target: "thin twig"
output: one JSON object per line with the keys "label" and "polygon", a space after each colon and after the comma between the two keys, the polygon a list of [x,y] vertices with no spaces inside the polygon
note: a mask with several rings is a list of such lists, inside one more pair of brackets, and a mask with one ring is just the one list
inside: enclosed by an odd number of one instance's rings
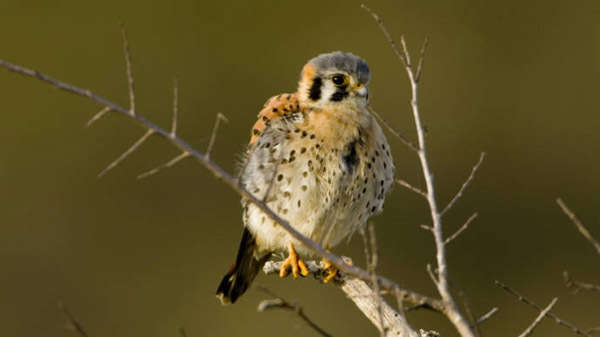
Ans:
{"label": "thin twig", "polygon": [[[382,299],[380,295],[380,288],[378,283],[377,278],[376,270],[378,262],[378,253],[374,223],[370,222],[368,226],[370,241],[370,259],[367,251],[367,270],[371,273],[372,277],[372,283],[375,300],[377,304],[377,309],[378,317],[380,324],[380,333],[382,337],[386,337],[386,328],[384,324],[383,317]],[[366,236],[363,231],[363,235],[366,242]]]}
{"label": "thin twig", "polygon": [[97,177],[99,178],[103,177],[106,173],[114,168],[141,146],[147,139],[155,133],[155,131],[151,129],[148,129],[145,134],[140,137],[135,143],[112,162],[103,170],[99,173]]}
{"label": "thin twig", "polygon": [[582,235],[592,244],[600,255],[600,244],[591,234],[583,224],[576,216],[566,205],[560,197],[556,201],[562,210],[569,218],[574,224]]}
{"label": "thin twig", "polygon": [[130,107],[129,114],[135,117],[136,113],[136,109],[134,85],[134,80],[132,70],[132,66],[130,50],[129,43],[126,30],[123,23],[120,23],[121,33],[122,33],[123,45],[124,52],[126,64],[126,71],[128,84],[128,88]]}
{"label": "thin twig", "polygon": [[448,244],[459,236],[462,232],[466,230],[468,226],[478,215],[478,213],[474,213],[474,214],[470,216],[464,224],[453,234],[449,237],[445,239],[444,244],[446,245]]}
{"label": "thin twig", "polygon": [[424,41],[421,49],[419,61],[417,68],[415,79],[417,83],[421,81],[420,80],[422,73],[426,50],[428,45],[429,37],[427,36]]}
{"label": "thin twig", "polygon": [[518,336],[521,337],[526,337],[532,334],[533,331],[541,321],[552,309],[556,303],[558,299],[558,298],[555,297],[547,307],[540,312],[540,313],[527,329],[522,333]]}
{"label": "thin twig", "polygon": [[[513,289],[501,282],[496,279],[495,284],[518,298],[518,300],[524,303],[533,307],[539,311],[543,310],[543,308],[534,302],[528,299]],[[578,328],[572,324],[563,320],[557,316],[551,313],[548,313],[545,315],[551,318],[557,323],[572,330],[574,332],[580,335],[591,337],[590,334]]]}
{"label": "thin twig", "polygon": [[97,113],[91,118],[90,118],[86,124],[86,128],[88,128],[95,122],[101,118],[112,109],[108,108],[110,107],[105,107]]}
{"label": "thin twig", "polygon": [[374,19],[378,25],[380,29],[384,34],[386,38],[392,47],[395,53],[405,66],[409,66],[410,62],[405,58],[405,54],[401,52],[399,48],[391,36],[380,17],[373,11],[370,8],[363,4],[361,4],[361,8],[368,12]]}
{"label": "thin twig", "polygon": [[500,310],[496,307],[495,307],[485,314],[474,323],[475,326],[479,326],[480,325],[489,319],[496,313]]}
{"label": "thin twig", "polygon": [[428,197],[427,193],[418,188],[403,180],[398,178],[396,178],[396,183],[420,195],[426,199],[428,198]]}
{"label": "thin twig", "polygon": [[[403,64],[411,86],[411,105],[418,141],[418,154],[426,186],[426,192],[432,220],[433,234],[437,251],[436,256],[438,275],[436,284],[438,291],[446,305],[446,315],[462,337],[474,337],[475,333],[467,320],[459,310],[449,288],[448,281],[448,271],[443,234],[443,229],[441,215],[438,209],[433,181],[433,174],[430,168],[426,150],[425,131],[421,119],[418,102],[418,81],[415,73],[412,67],[410,56],[405,39],[401,37],[401,42],[402,50],[400,50],[392,38],[387,29],[378,15],[365,5],[361,5],[375,20],[396,54]],[[422,59],[425,55],[420,55]],[[424,62],[420,60],[419,63]]]}
{"label": "thin twig", "polygon": [[174,80],[173,91],[173,116],[172,120],[171,137],[175,137],[177,133],[178,117],[179,103],[178,95],[179,97],[179,81],[178,76],[175,76]]}
{"label": "thin twig", "polygon": [[65,326],[67,329],[75,331],[80,337],[88,337],[88,335],[81,325],[71,314],[67,308],[62,301],[58,301],[57,305],[59,309],[63,315],[65,319]]}
{"label": "thin twig", "polygon": [[462,185],[458,192],[448,204],[442,211],[440,214],[442,217],[448,210],[452,209],[451,208],[462,195],[467,186],[470,184],[473,179],[475,175],[475,174],[482,163],[484,159],[485,155],[485,152],[481,152],[480,155],[478,162],[474,165],[472,169],[470,174],[467,179]]}
{"label": "thin twig", "polygon": [[418,152],[419,148],[412,142],[402,135],[386,120],[377,113],[375,109],[370,106],[368,106],[368,111],[373,115],[381,122],[384,124],[389,131],[405,145],[415,152]]}
{"label": "thin twig", "polygon": [[302,306],[297,303],[291,303],[280,296],[276,294],[269,289],[265,287],[261,286],[254,286],[259,290],[269,295],[273,299],[265,300],[261,301],[258,306],[257,310],[260,312],[264,312],[270,309],[277,309],[277,308],[290,310],[294,312],[311,327],[315,331],[322,336],[330,337],[332,336],[319,326],[306,315],[303,310]]}
{"label": "thin twig", "polygon": [[183,328],[185,327],[180,326],[182,327],[178,327],[180,328],[178,329],[180,337],[187,337],[187,333],[185,329]]}
{"label": "thin twig", "polygon": [[573,294],[577,294],[578,292],[582,290],[587,291],[600,291],[600,285],[585,283],[577,281],[572,280],[569,275],[567,271],[563,271],[563,276],[567,287],[570,288],[574,288],[573,290]]}
{"label": "thin twig", "polygon": [[210,159],[210,154],[215,142],[219,126],[221,120],[227,123],[229,121],[228,120],[225,115],[224,116],[221,112],[217,113],[215,122],[211,136],[207,149],[205,152],[205,156]]}
{"label": "thin twig", "polygon": [[136,179],[144,179],[157,173],[163,170],[164,169],[172,167],[174,165],[180,161],[191,156],[188,152],[182,152],[182,153],[175,157],[169,161],[161,165],[143,173],[138,175]]}
{"label": "thin twig", "polygon": [[[327,260],[337,267],[339,271],[347,275],[369,282],[372,276],[365,270],[353,265],[346,264],[342,258],[327,251],[322,246],[302,235],[286,221],[280,217],[263,202],[241,185],[238,180],[229,174],[216,164],[179,137],[171,137],[170,132],[158,126],[139,114],[132,116],[128,110],[89,90],[80,88],[55,79],[43,73],[0,60],[0,66],[15,73],[36,78],[67,92],[89,98],[103,106],[108,106],[114,111],[130,117],[145,128],[169,140],[172,144],[183,152],[187,152],[214,175],[218,179],[222,180],[226,185],[234,190],[243,198],[253,203],[271,219],[277,223],[293,237],[310,249],[318,256]],[[380,286],[384,289],[398,293],[407,302],[418,304],[426,303],[430,309],[440,312],[446,312],[446,306],[442,301],[411,291],[402,288],[396,283],[386,278],[378,276]]]}

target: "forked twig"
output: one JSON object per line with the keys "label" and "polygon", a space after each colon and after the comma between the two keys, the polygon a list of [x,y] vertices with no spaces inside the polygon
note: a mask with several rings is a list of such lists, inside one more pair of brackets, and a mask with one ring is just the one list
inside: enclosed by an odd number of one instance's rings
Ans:
{"label": "forked twig", "polygon": [[556,201],[562,210],[573,223],[577,228],[582,235],[592,244],[600,255],[600,243],[593,237],[589,231],[583,224],[576,216],[566,205],[560,197]]}
{"label": "forked twig", "polygon": [[[400,40],[402,49],[400,49],[391,36],[389,32],[378,15],[365,5],[361,5],[374,19],[394,51],[403,64],[411,86],[411,105],[418,141],[418,149],[417,153],[419,158],[426,187],[425,193],[426,193],[432,220],[432,231],[436,247],[437,275],[438,275],[436,285],[438,291],[446,305],[446,310],[445,314],[449,319],[462,337],[475,337],[475,333],[468,321],[460,311],[451,293],[448,281],[448,271],[443,233],[441,214],[438,209],[433,180],[433,174],[427,156],[425,133],[426,132],[421,120],[421,116],[418,103],[418,93],[420,70],[414,71],[406,42],[403,36]],[[423,59],[427,43],[421,48],[422,53],[418,64],[423,64]]]}
{"label": "forked twig", "polygon": [[481,152],[480,155],[478,162],[474,165],[472,169],[470,174],[457,193],[444,209],[441,211],[440,215],[443,216],[447,211],[451,209],[451,208],[462,195],[467,186],[470,184],[473,179],[475,175],[475,174],[482,163],[484,159],[485,155],[485,152]]}
{"label": "forked twig", "polygon": [[[513,289],[501,282],[496,279],[495,284],[506,291],[517,297],[519,301],[524,303],[533,307],[539,311],[543,311],[543,308],[534,302],[528,299]],[[553,319],[557,323],[572,330],[574,332],[581,335],[588,337],[592,337],[590,334],[578,328],[572,324],[563,320],[557,316],[549,312],[545,314],[545,315]]]}
{"label": "forked twig", "polygon": [[521,337],[525,337],[529,336],[541,321],[552,309],[556,303],[558,299],[558,298],[555,297],[547,307],[540,311],[540,313],[527,329],[522,333],[518,336]]}
{"label": "forked twig", "polygon": [[58,301],[57,305],[59,309],[63,315],[66,323],[65,326],[67,329],[75,331],[80,337],[88,337],[88,335],[81,325],[72,315],[62,301]]}
{"label": "forked twig", "polygon": [[291,303],[280,296],[276,294],[269,289],[265,287],[261,286],[256,286],[254,287],[268,295],[273,299],[262,300],[258,305],[257,310],[261,313],[271,309],[283,309],[290,310],[294,312],[311,328],[317,332],[321,336],[331,337],[331,335],[318,325],[305,314],[302,306],[297,303]]}

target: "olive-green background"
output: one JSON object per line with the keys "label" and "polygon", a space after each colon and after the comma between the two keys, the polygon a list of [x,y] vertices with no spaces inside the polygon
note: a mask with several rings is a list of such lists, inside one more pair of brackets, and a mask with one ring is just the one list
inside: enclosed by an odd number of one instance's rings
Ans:
{"label": "olive-green background", "polygon": [[[496,279],[506,282],[542,305],[559,296],[555,313],[583,328],[600,326],[600,294],[570,294],[560,275],[567,268],[577,280],[600,283],[600,258],[557,207],[554,198],[562,196],[596,236],[600,238],[600,100],[600,4],[597,0],[563,1],[432,1],[366,1],[382,16],[394,36],[404,34],[415,56],[425,35],[431,38],[423,77],[420,101],[440,205],[444,205],[462,184],[481,151],[487,151],[486,161],[462,200],[444,217],[446,233],[453,233],[473,211],[480,216],[463,235],[447,248],[451,279],[466,292],[477,316],[499,306],[499,313],[482,327],[485,336],[517,336],[538,313],[493,284]],[[140,182],[135,177],[178,153],[164,140],[153,139],[101,180],[95,175],[144,132],[128,119],[111,115],[86,130],[84,124],[102,106],[57,90],[37,81],[0,70],[0,336],[75,336],[65,329],[55,301],[63,299],[91,336],[175,336],[180,325],[192,336],[303,336],[315,334],[290,312],[256,313],[256,304],[266,296],[252,289],[234,306],[222,307],[214,297],[216,286],[234,258],[242,226],[238,196],[192,160]],[[406,136],[415,138],[407,79],[388,43],[357,1],[248,2],[208,1],[56,1],[6,0],[0,1],[0,58],[40,70],[74,84],[89,88],[125,106],[128,100],[118,21],[126,23],[131,43],[139,111],[162,126],[170,126],[173,75],[180,74],[180,135],[202,150],[206,147],[216,112],[223,112],[230,120],[219,132],[213,155],[215,161],[233,173],[258,109],[271,94],[294,91],[299,71],[306,60],[324,51],[349,50],[367,59],[372,70],[371,104]],[[418,225],[430,222],[424,200],[399,186],[388,199],[385,214],[376,218],[380,255],[380,273],[412,289],[435,296],[424,266],[435,261],[432,237]],[[376,336],[375,329],[336,288],[308,279],[294,280],[261,275],[255,280],[289,299],[300,301],[308,314],[335,336]],[[390,138],[399,177],[423,187],[417,157],[397,141]],[[457,335],[444,317],[427,311],[409,312],[408,318],[415,327],[441,331],[445,337]],[[364,261],[360,236],[333,251]],[[571,332],[546,319],[537,332],[537,336],[570,336]]]}

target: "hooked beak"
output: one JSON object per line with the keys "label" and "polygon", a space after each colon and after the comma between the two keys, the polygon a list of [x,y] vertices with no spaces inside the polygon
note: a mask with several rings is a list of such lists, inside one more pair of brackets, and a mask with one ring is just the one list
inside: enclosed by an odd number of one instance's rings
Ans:
{"label": "hooked beak", "polygon": [[368,91],[366,87],[361,83],[359,83],[351,89],[357,96],[363,97],[367,97],[368,93]]}

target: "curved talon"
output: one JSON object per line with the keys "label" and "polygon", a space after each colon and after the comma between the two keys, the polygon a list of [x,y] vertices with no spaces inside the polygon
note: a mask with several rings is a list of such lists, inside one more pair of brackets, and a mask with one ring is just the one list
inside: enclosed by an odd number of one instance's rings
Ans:
{"label": "curved talon", "polygon": [[323,283],[327,283],[334,279],[338,272],[338,268],[334,266],[327,260],[323,259],[324,267],[325,271],[326,269],[326,274],[322,281]]}
{"label": "curved talon", "polygon": [[303,276],[307,276],[309,274],[309,270],[303,260],[299,258],[292,243],[288,243],[288,248],[289,254],[287,259],[286,259],[281,267],[279,275],[282,278],[287,276],[290,268],[291,268],[292,274],[294,278],[297,278],[299,274]]}

